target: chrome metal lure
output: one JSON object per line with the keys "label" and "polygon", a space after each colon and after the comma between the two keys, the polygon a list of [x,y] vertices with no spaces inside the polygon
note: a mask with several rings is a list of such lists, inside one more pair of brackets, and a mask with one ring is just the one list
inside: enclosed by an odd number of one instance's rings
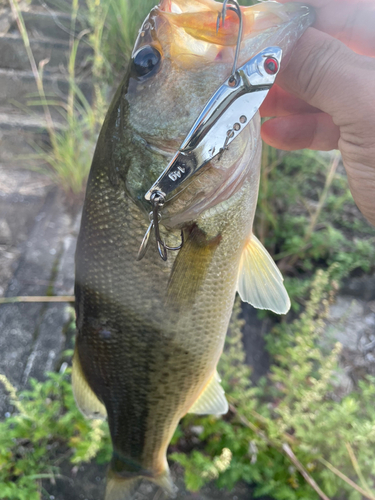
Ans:
{"label": "chrome metal lure", "polygon": [[[206,105],[179,149],[167,167],[145,195],[145,199],[151,202],[153,209],[150,215],[150,225],[142,242],[138,256],[138,260],[142,259],[146,252],[152,228],[154,228],[159,254],[163,260],[167,260],[167,250],[179,250],[183,244],[183,238],[180,247],[169,247],[161,240],[159,227],[160,219],[160,210],[167,200],[167,196],[177,189],[211,160],[225,151],[233,140],[242,132],[247,124],[253,119],[274,83],[279,70],[282,57],[282,50],[278,47],[268,47],[237,69],[237,65],[242,35],[243,22],[241,10],[236,0],[225,0],[223,4],[223,10],[218,16],[218,30],[220,26],[220,19],[225,22],[226,9],[230,9],[237,13],[240,21],[238,38],[233,69],[231,76],[214,94]],[[230,2],[235,5],[226,6]]]}
{"label": "chrome metal lure", "polygon": [[216,92],[207,104],[175,156],[161,175],[146,194],[145,199],[150,201],[153,191],[163,192],[165,198],[212,159],[224,151],[229,145],[243,130],[256,114],[272,86],[279,71],[282,54],[282,50],[278,47],[268,47],[259,53],[235,72],[235,82],[229,78]]}

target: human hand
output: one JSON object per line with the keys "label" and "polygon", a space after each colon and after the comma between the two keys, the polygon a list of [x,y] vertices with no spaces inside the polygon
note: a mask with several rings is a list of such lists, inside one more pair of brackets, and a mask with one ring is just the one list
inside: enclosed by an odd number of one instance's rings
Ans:
{"label": "human hand", "polygon": [[[269,145],[285,150],[308,149],[323,150],[340,149],[347,173],[351,191],[358,207],[371,223],[375,224],[375,0],[306,0],[316,10],[317,18],[313,28],[309,28],[297,44],[288,65],[282,70],[274,87],[261,108],[262,117],[275,117],[262,125],[262,137]],[[282,4],[288,0],[279,0]]]}

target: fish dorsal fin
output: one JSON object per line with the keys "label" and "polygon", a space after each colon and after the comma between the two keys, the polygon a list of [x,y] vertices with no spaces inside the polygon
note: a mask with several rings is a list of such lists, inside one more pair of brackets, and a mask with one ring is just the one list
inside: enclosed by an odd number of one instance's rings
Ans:
{"label": "fish dorsal fin", "polygon": [[105,407],[98,399],[88,384],[83,373],[80,362],[77,349],[75,349],[73,360],[72,378],[73,392],[77,406],[85,417],[92,419],[106,419],[107,415]]}
{"label": "fish dorsal fin", "polygon": [[249,303],[256,308],[270,310],[278,314],[286,314],[290,308],[290,299],[283,283],[283,278],[278,268],[269,254],[258,239],[252,234],[246,243],[245,247],[241,256],[238,278],[238,291],[242,300]]}
{"label": "fish dorsal fin", "polygon": [[211,379],[197,400],[190,409],[188,413],[193,413],[199,415],[209,415],[207,414],[220,415],[228,413],[228,403],[225,397],[224,391],[220,383],[220,377],[216,371],[214,375]]}

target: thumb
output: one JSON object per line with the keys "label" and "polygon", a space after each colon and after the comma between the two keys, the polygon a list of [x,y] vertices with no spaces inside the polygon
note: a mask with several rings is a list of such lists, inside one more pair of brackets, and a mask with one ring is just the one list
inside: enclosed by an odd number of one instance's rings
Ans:
{"label": "thumb", "polygon": [[339,128],[340,135],[338,144],[348,176],[350,187],[355,201],[362,212],[375,226],[375,167],[374,163],[375,153],[375,58],[359,55],[352,51],[341,42],[331,36],[310,27],[299,40],[291,57],[290,62],[283,70],[277,83],[290,93],[331,116],[334,124]]}
{"label": "thumb", "polygon": [[361,96],[369,93],[360,88],[367,85],[374,80],[375,60],[369,57],[358,55],[341,42],[327,34],[313,28],[309,28],[297,43],[292,54],[288,65],[282,70],[277,83],[290,93],[315,107],[332,116],[335,123],[339,127],[346,124],[349,115],[353,119],[365,110],[359,108]]}

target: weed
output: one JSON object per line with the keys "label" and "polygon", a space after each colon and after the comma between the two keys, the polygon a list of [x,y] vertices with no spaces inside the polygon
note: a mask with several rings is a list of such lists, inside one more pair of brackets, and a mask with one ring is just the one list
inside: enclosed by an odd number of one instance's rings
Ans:
{"label": "weed", "polygon": [[209,466],[228,448],[231,455],[230,467],[218,472],[217,484],[230,490],[240,479],[255,484],[255,496],[270,495],[277,500],[290,500],[334,497],[358,500],[364,495],[368,498],[375,498],[373,451],[375,416],[373,401],[375,391],[374,380],[370,377],[360,383],[359,392],[354,392],[339,400],[334,394],[334,381],[341,346],[337,344],[331,353],[324,354],[319,346],[329,305],[332,299],[332,277],[336,273],[334,268],[324,272],[319,270],[314,279],[305,312],[292,323],[279,325],[268,336],[268,346],[273,358],[272,372],[255,387],[250,386],[250,368],[245,365],[241,334],[240,305],[235,306],[225,350],[221,359],[219,369],[231,408],[231,414],[226,419],[187,417],[181,425],[184,432],[192,427],[204,429],[200,435],[205,451],[195,451],[189,455],[176,453],[170,457],[184,466],[187,487],[195,491],[212,479]]}
{"label": "weed", "polygon": [[[70,53],[67,66],[68,94],[66,102],[54,99],[45,95],[43,83],[43,70],[48,61],[43,61],[38,69],[30,47],[30,42],[19,5],[15,0],[11,0],[11,6],[24,42],[37,86],[39,98],[28,102],[29,106],[42,105],[50,144],[46,147],[35,144],[36,154],[26,159],[36,160],[43,165],[47,164],[48,168],[40,167],[36,168],[51,176],[67,195],[69,200],[74,202],[81,199],[89,172],[96,138],[105,114],[105,97],[108,85],[104,83],[109,72],[108,67],[102,52],[102,39],[104,23],[106,18],[107,8],[93,0],[87,0],[88,10],[87,18],[91,29],[76,37],[74,36],[78,12],[78,0],[72,0],[71,11],[71,27]],[[92,47],[92,76],[94,92],[93,103],[89,102],[80,89],[79,80],[76,76],[76,61],[78,49],[84,35],[88,35],[86,42]],[[62,123],[52,120],[51,106],[58,110],[63,119]]]}
{"label": "weed", "polygon": [[262,177],[255,224],[255,232],[273,255],[280,268],[287,277],[285,283],[292,300],[292,305],[296,311],[305,303],[313,274],[318,269],[326,269],[335,263],[335,278],[339,282],[354,270],[368,272],[375,266],[375,255],[373,251],[375,240],[375,233],[361,215],[354,203],[349,189],[346,176],[338,152],[331,156],[307,150],[286,154],[265,146],[263,153]]}
{"label": "weed", "polygon": [[110,456],[109,438],[104,423],[99,421],[88,422],[76,408],[70,384],[70,368],[64,373],[49,373],[46,382],[30,381],[30,390],[19,393],[4,376],[0,374],[0,382],[4,385],[10,396],[11,402],[16,411],[4,421],[0,422],[0,488],[2,500],[40,500],[42,479],[52,479],[60,473],[58,465],[62,458],[77,464],[87,461],[96,455],[99,461],[107,461]]}

